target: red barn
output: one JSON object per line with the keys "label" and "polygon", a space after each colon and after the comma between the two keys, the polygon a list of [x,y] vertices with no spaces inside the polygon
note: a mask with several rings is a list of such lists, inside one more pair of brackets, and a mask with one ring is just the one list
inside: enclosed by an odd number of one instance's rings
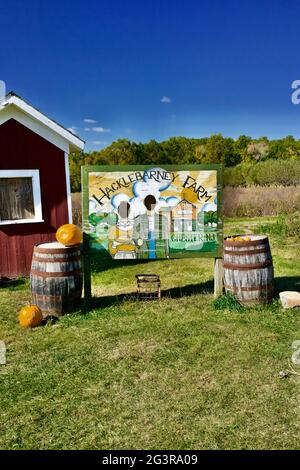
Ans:
{"label": "red barn", "polygon": [[30,270],[33,248],[36,243],[47,242],[55,239],[55,232],[60,225],[72,222],[72,214],[68,156],[70,152],[83,150],[84,142],[74,134],[47,117],[15,94],[9,93],[0,104],[0,277],[12,278],[29,274]]}

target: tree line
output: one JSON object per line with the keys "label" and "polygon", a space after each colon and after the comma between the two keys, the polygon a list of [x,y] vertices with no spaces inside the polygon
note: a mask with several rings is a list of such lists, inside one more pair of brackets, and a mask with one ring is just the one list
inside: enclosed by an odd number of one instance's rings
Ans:
{"label": "tree line", "polygon": [[248,136],[242,135],[235,139],[217,134],[209,137],[199,138],[173,137],[165,141],[159,142],[152,140],[146,143],[138,143],[125,139],[120,139],[101,150],[78,154],[72,154],[70,158],[71,192],[77,192],[81,190],[81,165],[140,165],[187,164],[191,163],[202,164],[222,163],[226,167],[234,167],[241,164],[253,164],[270,160],[295,160],[300,159],[300,141],[291,136],[275,140],[270,140],[266,137],[255,139]]}

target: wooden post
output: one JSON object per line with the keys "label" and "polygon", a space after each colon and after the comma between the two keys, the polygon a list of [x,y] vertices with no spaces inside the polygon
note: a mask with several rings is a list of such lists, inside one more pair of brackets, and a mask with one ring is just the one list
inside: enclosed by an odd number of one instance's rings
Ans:
{"label": "wooden post", "polygon": [[215,258],[214,263],[214,297],[216,298],[222,295],[223,293],[223,258]]}
{"label": "wooden post", "polygon": [[89,227],[88,214],[89,216],[89,191],[88,187],[89,167],[87,166],[82,166],[81,169],[82,195],[82,216],[83,238],[83,257],[84,279],[84,297],[86,306],[88,307],[91,301],[92,294],[91,289],[91,274],[90,251],[90,245],[89,236],[84,229]]}
{"label": "wooden post", "polygon": [[84,297],[85,301],[90,302],[91,300],[91,268],[90,263],[89,244],[88,235],[84,233],[83,234],[83,252],[84,282]]}

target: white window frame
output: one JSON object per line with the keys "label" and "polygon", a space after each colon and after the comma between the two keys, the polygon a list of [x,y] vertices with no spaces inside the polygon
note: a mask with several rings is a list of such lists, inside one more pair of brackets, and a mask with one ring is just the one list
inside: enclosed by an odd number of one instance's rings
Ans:
{"label": "white window frame", "polygon": [[20,224],[27,223],[39,223],[44,222],[42,215],[41,193],[40,184],[40,178],[38,168],[33,170],[0,170],[0,178],[17,178],[28,177],[32,178],[33,199],[35,216],[31,219],[4,220],[0,220],[0,225]]}

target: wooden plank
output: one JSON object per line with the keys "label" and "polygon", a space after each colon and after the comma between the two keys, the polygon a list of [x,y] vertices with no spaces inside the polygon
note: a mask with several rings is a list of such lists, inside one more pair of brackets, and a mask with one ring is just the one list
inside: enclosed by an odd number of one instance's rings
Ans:
{"label": "wooden plank", "polygon": [[27,170],[38,169],[40,173],[40,179],[42,208],[44,223],[0,225],[0,277],[13,277],[29,275],[33,248],[34,244],[55,240],[55,233],[58,227],[68,222],[68,212],[65,173],[64,152],[15,120],[11,119],[0,126],[0,141],[1,155],[6,155],[1,161],[1,170]]}
{"label": "wooden plank", "polygon": [[[223,291],[223,268],[222,264],[223,246],[223,198],[222,165],[190,165],[163,165],[164,169],[169,171],[202,170],[213,170],[217,172],[217,204],[218,230],[217,235],[218,239],[217,248],[209,252],[194,252],[178,253],[170,257],[178,258],[211,257],[216,258],[215,265],[215,296],[221,295]],[[81,168],[82,194],[82,216],[84,260],[84,294],[86,300],[91,298],[91,274],[90,251],[89,228],[89,173],[94,172],[142,171],[150,168],[152,165],[118,165],[106,166],[84,166]]]}
{"label": "wooden plank", "polygon": [[223,259],[221,258],[215,258],[214,267],[214,297],[216,298],[222,295],[223,293]]}
{"label": "wooden plank", "polygon": [[81,167],[82,196],[82,216],[83,238],[83,262],[84,284],[84,298],[88,305],[90,303],[92,295],[91,286],[91,267],[90,258],[89,235],[84,232],[85,225],[88,218],[89,197],[88,180],[88,171],[86,167]]}
{"label": "wooden plank", "polygon": [[243,243],[237,241],[234,245],[230,244],[231,250],[225,241],[224,261],[223,265],[224,271],[224,278],[225,290],[234,294],[238,301],[242,304],[257,303],[257,304],[264,303],[272,299],[274,288],[274,278],[272,258],[267,236],[263,236],[258,239],[253,240],[255,251],[251,245],[251,241],[245,242],[246,248]]}
{"label": "wooden plank", "polygon": [[[77,301],[81,300],[82,286],[82,277],[81,262],[72,260],[74,255],[77,251],[77,247],[65,249],[70,258],[61,263],[57,263],[54,270],[54,263],[51,264],[52,273],[49,270],[49,265],[45,258],[39,258],[37,261],[33,260],[30,278],[30,283],[33,302],[41,308],[44,314],[50,313],[59,315],[72,310],[78,307]],[[51,253],[51,247],[49,247],[47,257],[55,259],[55,254]]]}
{"label": "wooden plank", "polygon": [[0,218],[3,220],[8,220],[29,219],[34,217],[34,208],[32,184],[32,178],[22,177],[18,178],[0,178]]}
{"label": "wooden plank", "polygon": [[[214,251],[208,252],[196,251],[198,252],[172,253],[169,257],[173,259],[203,257],[221,257],[223,254],[223,167],[219,164],[202,165],[196,164],[187,164],[183,165],[163,165],[163,168],[168,171],[185,171],[189,170],[194,171],[217,171],[217,207],[218,227],[217,236],[218,240],[217,247]],[[82,187],[83,226],[83,231],[85,231],[89,224],[88,218],[89,214],[88,205],[89,193],[88,189],[89,185],[89,172],[123,172],[129,171],[133,172],[138,171],[143,171],[151,168],[151,164],[146,165],[94,165],[96,166],[87,165],[81,167],[82,171],[81,175]]]}

